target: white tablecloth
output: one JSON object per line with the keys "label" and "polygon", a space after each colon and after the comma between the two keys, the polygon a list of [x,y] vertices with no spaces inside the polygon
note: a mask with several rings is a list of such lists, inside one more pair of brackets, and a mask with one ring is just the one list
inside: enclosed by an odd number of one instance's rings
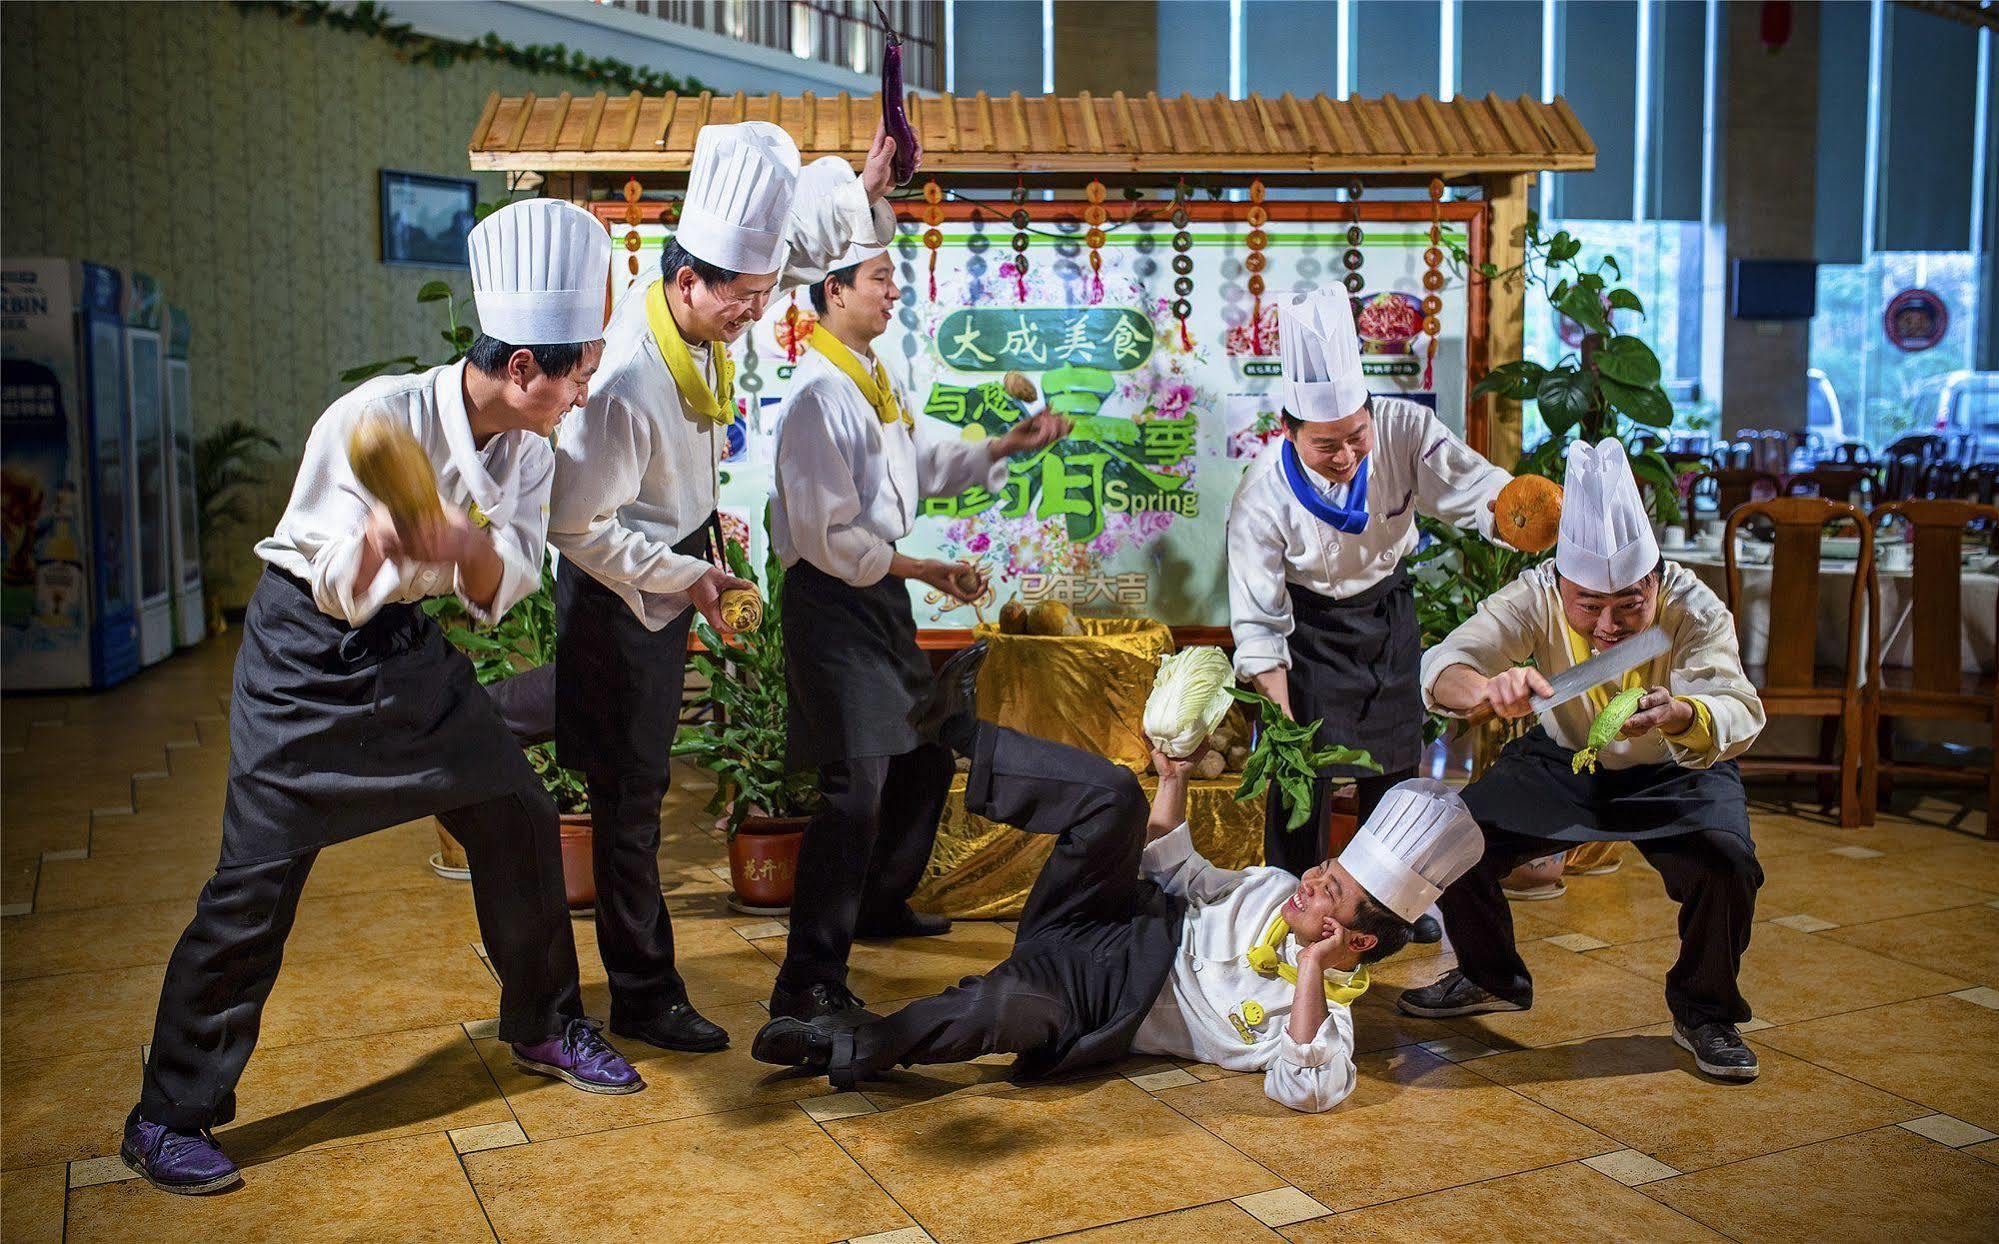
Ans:
{"label": "white tablecloth", "polygon": [[[1994,656],[1995,601],[1999,599],[1999,574],[1966,570],[1962,577],[1960,658],[1965,671],[1992,672]],[[1816,651],[1820,665],[1843,666],[1846,660],[1848,602],[1854,583],[1856,564],[1851,561],[1822,559]],[[1884,667],[1907,667],[1911,664],[1912,622],[1912,571],[1876,569],[1880,587],[1880,617],[1886,638],[1881,656]],[[1769,600],[1772,578],[1769,566],[1744,563],[1740,563],[1743,598],[1736,611],[1742,658],[1746,665],[1766,664],[1770,615]],[[1714,549],[1667,550],[1664,556],[1689,568],[1726,601],[1726,578],[1721,551]]]}

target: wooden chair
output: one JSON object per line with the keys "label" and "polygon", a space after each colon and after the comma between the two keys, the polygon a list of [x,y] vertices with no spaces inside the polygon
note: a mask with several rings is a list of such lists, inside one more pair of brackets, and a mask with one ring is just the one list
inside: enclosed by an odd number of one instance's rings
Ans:
{"label": "wooden chair", "polygon": [[[1872,603],[1866,588],[1873,571],[1873,535],[1864,512],[1849,504],[1811,497],[1787,497],[1741,505],[1728,518],[1723,541],[1728,606],[1737,619],[1738,634],[1745,630],[1735,536],[1745,521],[1761,517],[1775,527],[1766,663],[1744,667],[1770,718],[1799,716],[1819,719],[1823,723],[1817,756],[1741,758],[1742,771],[1838,775],[1838,817],[1842,828],[1872,824],[1873,805],[1863,800],[1862,781],[1871,742],[1861,680],[1865,667],[1863,612]],[[1854,585],[1849,594],[1846,657],[1844,667],[1820,667],[1816,659],[1820,587],[1821,538],[1828,523],[1851,522],[1859,531],[1860,545]]]}
{"label": "wooden chair", "polygon": [[[1892,720],[1897,717],[1983,722],[1999,758],[1999,699],[1993,675],[1962,670],[1962,544],[1967,527],[1979,520],[1999,524],[1999,508],[1960,500],[1923,499],[1885,504],[1872,512],[1873,522],[1901,520],[1909,525],[1913,550],[1911,668],[1882,668],[1881,627],[1870,628],[1867,710],[1874,726],[1868,733],[1878,740],[1878,758],[1865,794],[1870,806],[1886,806],[1897,773],[1956,783],[1978,783],[1980,774],[1967,767],[1895,762],[1892,750]],[[1982,774],[1987,792],[1987,839],[1999,839],[1999,760]],[[1994,665],[1999,669],[1999,642],[1995,642]],[[1878,582],[1872,582],[1869,593],[1878,593]],[[1995,609],[1995,628],[1999,628],[1999,609]]]}
{"label": "wooden chair", "polygon": [[1887,501],[1900,501],[1914,498],[1925,464],[1925,459],[1915,453],[1901,453],[1887,458],[1883,472],[1883,487],[1882,494]]}
{"label": "wooden chair", "polygon": [[1873,463],[1872,452],[1866,444],[1854,442],[1846,442],[1832,447],[1826,461],[1840,465],[1864,465]]}
{"label": "wooden chair", "polygon": [[1717,516],[1726,518],[1742,505],[1754,501],[1765,501],[1776,498],[1781,491],[1777,477],[1761,469],[1750,467],[1725,467],[1711,470],[1709,474],[1714,481],[1716,492]]}
{"label": "wooden chair", "polygon": [[1903,436],[1888,445],[1883,454],[1890,458],[1905,455],[1915,456],[1926,462],[1945,459],[1949,452],[1949,446],[1944,436],[1933,434],[1913,434]]}
{"label": "wooden chair", "polygon": [[1820,496],[1831,500],[1855,502],[1857,494],[1861,499],[1857,502],[1864,508],[1870,507],[1875,498],[1876,482],[1871,468],[1862,466],[1845,466],[1822,463],[1811,470],[1791,476],[1785,483],[1785,496]]}

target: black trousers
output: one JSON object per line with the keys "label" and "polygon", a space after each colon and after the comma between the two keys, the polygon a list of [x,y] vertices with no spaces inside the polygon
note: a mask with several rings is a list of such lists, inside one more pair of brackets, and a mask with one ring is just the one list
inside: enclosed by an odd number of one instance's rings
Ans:
{"label": "black trousers", "polygon": [[[317,851],[306,851],[284,859],[218,868],[199,895],[195,915],[175,948],[166,972],[140,1104],[142,1118],[181,1129],[214,1128],[235,1117],[235,1090],[256,1043],[262,1010],[281,968],[283,949]],[[539,784],[438,816],[467,852],[480,931],[501,984],[499,1037],[510,1042],[538,1042],[558,1033],[582,1012],[573,940],[568,927],[555,808]]]}
{"label": "black trousers", "polygon": [[1286,816],[1279,791],[1273,786],[1267,794],[1265,856],[1266,863],[1297,875],[1323,862],[1327,858],[1326,822],[1333,788],[1349,780],[1355,785],[1359,820],[1364,822],[1388,791],[1398,783],[1416,776],[1417,770],[1412,767],[1353,779],[1320,778],[1313,781],[1310,819],[1295,831],[1285,829]]}
{"label": "black trousers", "polygon": [[855,932],[898,915],[922,879],[956,765],[948,748],[933,742],[901,755],[854,758],[821,765],[820,782],[826,806],[808,823],[801,843],[787,954],[779,974],[779,983],[791,989],[844,981]]}
{"label": "black trousers", "polygon": [[990,973],[904,1007],[893,1015],[836,1034],[834,1064],[865,1076],[899,1065],[957,1062],[1000,1051],[1026,1055],[1032,1072],[1082,1052],[1092,1061],[1120,1056],[1160,986],[1132,950],[1143,935],[1134,927],[1158,892],[1138,874],[1149,812],[1142,789],[1127,769],[1086,753],[987,724],[982,724],[966,803],[975,813],[1034,833],[1056,835],[1058,840],[1023,908],[1013,953]]}

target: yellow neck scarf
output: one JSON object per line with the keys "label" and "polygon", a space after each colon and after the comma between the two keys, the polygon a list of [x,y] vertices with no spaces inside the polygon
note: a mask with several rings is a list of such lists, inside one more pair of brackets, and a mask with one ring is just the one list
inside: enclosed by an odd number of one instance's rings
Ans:
{"label": "yellow neck scarf", "polygon": [[653,284],[647,293],[646,311],[648,323],[656,344],[674,380],[682,402],[693,414],[714,424],[727,425],[733,422],[737,414],[733,396],[734,365],[721,342],[708,342],[707,347],[718,383],[715,390],[710,389],[697,368],[688,345],[673,321],[666,300],[664,280]]}
{"label": "yellow neck scarf", "polygon": [[825,327],[823,322],[816,324],[808,341],[809,346],[822,354],[856,386],[875,411],[882,424],[889,425],[901,422],[913,426],[913,418],[903,408],[894,386],[878,358],[870,359],[872,367],[864,367],[861,361],[850,349]]}
{"label": "yellow neck scarf", "polygon": [[[1603,711],[1615,695],[1623,690],[1647,687],[1645,676],[1646,667],[1642,666],[1626,672],[1619,687],[1614,690],[1604,683],[1588,690],[1586,697],[1593,710],[1592,716]],[[1591,642],[1579,632],[1564,622],[1573,664],[1580,664],[1593,656]]]}
{"label": "yellow neck scarf", "polygon": [[[1279,977],[1295,985],[1298,980],[1297,968],[1283,961],[1279,950],[1289,931],[1287,923],[1280,914],[1273,922],[1261,941],[1249,951],[1246,957],[1250,968],[1264,977]],[[1328,1003],[1349,1006],[1366,992],[1371,981],[1365,964],[1356,967],[1344,984],[1337,984],[1328,978],[1322,981]]]}

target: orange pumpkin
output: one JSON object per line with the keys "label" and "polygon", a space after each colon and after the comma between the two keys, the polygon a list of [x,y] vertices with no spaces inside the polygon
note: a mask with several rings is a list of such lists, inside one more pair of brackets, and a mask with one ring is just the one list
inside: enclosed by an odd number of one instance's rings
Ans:
{"label": "orange pumpkin", "polygon": [[1558,535],[1563,495],[1562,487],[1544,476],[1530,474],[1515,477],[1498,494],[1495,504],[1495,528],[1501,538],[1517,549],[1532,553],[1543,552],[1554,545]]}

